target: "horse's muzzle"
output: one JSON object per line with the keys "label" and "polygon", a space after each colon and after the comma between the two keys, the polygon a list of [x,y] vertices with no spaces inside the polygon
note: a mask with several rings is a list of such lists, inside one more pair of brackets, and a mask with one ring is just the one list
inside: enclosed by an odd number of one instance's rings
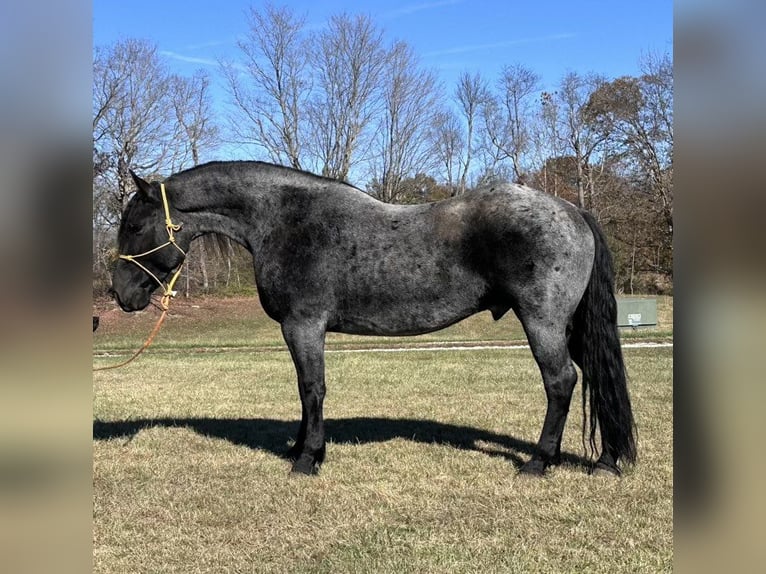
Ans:
{"label": "horse's muzzle", "polygon": [[137,289],[131,289],[127,292],[120,294],[117,290],[113,289],[111,291],[115,300],[121,309],[126,312],[131,312],[143,310],[145,308],[149,305],[151,298],[151,294],[148,290],[136,288]]}
{"label": "horse's muzzle", "polygon": [[128,262],[120,261],[113,272],[110,293],[123,311],[130,312],[142,310],[149,305],[152,291],[154,290],[154,283],[151,277]]}

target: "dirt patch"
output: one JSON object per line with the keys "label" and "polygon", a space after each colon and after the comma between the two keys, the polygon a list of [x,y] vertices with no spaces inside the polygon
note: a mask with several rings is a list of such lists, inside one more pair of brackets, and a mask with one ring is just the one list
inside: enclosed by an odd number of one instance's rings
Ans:
{"label": "dirt patch", "polygon": [[[189,297],[178,297],[171,300],[169,316],[175,319],[192,318],[203,321],[218,319],[255,317],[263,314],[259,299],[255,297]],[[160,310],[150,305],[146,310],[130,313],[123,312],[112,299],[98,299],[93,301],[93,315],[100,318],[100,328],[118,328],[123,325],[127,326],[132,324],[148,315],[152,317],[159,316]]]}

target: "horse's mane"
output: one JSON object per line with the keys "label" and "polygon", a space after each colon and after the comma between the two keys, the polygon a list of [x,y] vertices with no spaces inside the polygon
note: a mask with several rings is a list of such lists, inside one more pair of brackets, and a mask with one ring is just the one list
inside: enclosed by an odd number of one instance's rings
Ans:
{"label": "horse's mane", "polygon": [[256,168],[265,171],[272,171],[286,173],[291,173],[310,178],[327,183],[340,184],[358,190],[360,189],[349,182],[315,174],[311,172],[291,167],[254,160],[232,160],[230,161],[210,161],[178,172],[173,176],[188,176],[193,175],[197,172],[216,167],[240,169],[243,168]]}

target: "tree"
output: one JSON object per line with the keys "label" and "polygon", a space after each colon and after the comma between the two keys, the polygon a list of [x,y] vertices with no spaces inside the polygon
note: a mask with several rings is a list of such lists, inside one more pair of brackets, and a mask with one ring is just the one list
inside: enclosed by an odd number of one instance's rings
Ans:
{"label": "tree", "polygon": [[230,121],[231,130],[237,140],[243,143],[255,144],[264,150],[272,162],[300,169],[304,160],[305,114],[311,92],[311,85],[308,69],[310,49],[303,35],[304,19],[296,16],[287,8],[276,8],[268,4],[262,13],[251,8],[249,15],[249,29],[246,39],[237,43],[244,60],[241,64],[224,63],[222,67],[233,105]]}
{"label": "tree", "polygon": [[131,168],[146,173],[158,172],[172,164],[178,152],[172,108],[167,89],[169,75],[157,54],[156,46],[144,41],[131,39],[119,42],[110,48],[97,48],[94,61],[93,118],[94,144],[99,152],[107,155],[114,170],[106,170],[103,175],[111,171],[115,177],[114,202],[113,209],[120,213],[132,188],[129,172]]}
{"label": "tree", "polygon": [[201,72],[190,78],[175,77],[168,73],[153,44],[144,41],[128,39],[107,47],[96,48],[93,69],[93,152],[94,272],[103,277],[107,270],[116,228],[122,211],[133,188],[130,169],[147,174],[170,173],[199,162],[202,150],[215,144],[217,131],[211,119],[212,114],[208,91],[209,79]]}
{"label": "tree", "polygon": [[204,71],[198,71],[193,77],[172,76],[170,84],[170,91],[173,109],[176,121],[184,137],[185,146],[178,161],[179,167],[188,164],[190,158],[192,165],[200,165],[200,153],[203,148],[210,150],[217,146],[219,139],[218,127],[212,122],[212,108],[209,91],[210,79]]}
{"label": "tree", "polygon": [[530,174],[530,185],[575,204],[578,204],[577,172],[576,159],[570,155],[559,155],[546,158],[539,171]]}
{"label": "tree", "polygon": [[489,95],[489,90],[486,82],[478,73],[473,75],[464,71],[459,77],[455,95],[455,99],[465,122],[464,150],[460,158],[458,183],[454,193],[456,195],[464,193],[467,188],[467,179],[472,166],[473,155],[477,151],[476,134],[477,122],[481,107],[487,102]]}
{"label": "tree", "polygon": [[531,104],[539,86],[539,76],[529,69],[519,64],[504,67],[498,82],[499,95],[488,98],[484,110],[485,125],[491,145],[496,151],[496,160],[508,159],[511,163],[513,180],[519,183],[526,183],[526,175],[525,156],[530,150],[532,139],[530,126],[533,120]]}
{"label": "tree", "polygon": [[460,169],[460,158],[465,145],[465,139],[458,116],[450,109],[444,108],[437,111],[432,120],[427,136],[432,148],[435,160],[443,169],[442,175],[446,184],[454,192],[457,187],[458,174]]}
{"label": "tree", "polygon": [[[425,173],[418,173],[413,176],[404,178],[400,184],[400,190],[395,202],[402,204],[414,204],[437,201],[451,196],[451,188],[446,185],[438,183],[434,177]],[[372,195],[377,197],[381,195],[381,182],[377,180],[373,180],[367,187],[367,191]]]}
{"label": "tree", "polygon": [[403,183],[406,178],[431,167],[433,155],[426,137],[426,131],[432,123],[438,105],[439,93],[434,73],[420,68],[412,48],[403,42],[397,42],[388,53],[387,64],[382,76],[383,103],[371,163],[374,178],[379,184],[373,187],[375,196],[386,202],[394,202],[399,200],[404,191]]}
{"label": "tree", "polygon": [[673,83],[672,64],[667,54],[660,58],[647,56],[642,63],[642,74],[639,78],[621,77],[600,86],[591,96],[588,103],[588,115],[602,132],[610,134],[624,163],[633,176],[655,199],[659,210],[666,222],[668,232],[672,237],[673,223]]}
{"label": "tree", "polygon": [[[209,78],[204,72],[198,71],[195,75],[189,78],[178,76],[173,76],[170,83],[172,104],[177,122],[185,141],[184,152],[180,158],[178,167],[174,166],[171,171],[175,171],[188,164],[190,156],[192,165],[198,165],[200,161],[200,152],[202,148],[211,148],[217,144],[217,128],[211,121],[211,107],[209,95]],[[185,271],[186,285],[185,295],[189,297],[190,285],[190,276],[193,268],[198,267],[201,277],[203,291],[208,292],[210,285],[207,253],[217,240],[214,236],[202,236],[193,242],[187,254]],[[228,237],[222,240],[229,241]]]}
{"label": "tree", "polygon": [[99,47],[95,49],[93,69],[93,159],[94,171],[93,194],[93,259],[94,273],[101,285],[108,285],[105,273],[112,257],[111,248],[119,218],[132,188],[128,171],[131,167],[152,172],[167,164],[173,153],[171,106],[165,94],[164,81],[168,76],[157,55],[155,45],[136,40],[126,40],[109,47]]}
{"label": "tree", "polygon": [[549,125],[553,136],[557,141],[557,146],[567,154],[571,154],[575,159],[578,205],[582,208],[587,208],[586,188],[594,189],[586,179],[590,166],[591,160],[608,135],[591,123],[586,108],[590,94],[606,81],[599,76],[593,75],[584,76],[574,72],[568,72],[563,78],[557,91],[549,96],[543,95],[543,105],[549,108],[543,113],[548,120],[556,122]]}
{"label": "tree", "polygon": [[[587,107],[588,118],[603,134],[608,134],[609,150],[620,170],[630,182],[631,195],[617,215],[613,235],[631,248],[630,269],[630,285],[632,289],[635,273],[642,272],[672,276],[673,207],[673,79],[671,58],[666,54],[662,57],[650,56],[643,60],[641,77],[622,77],[603,84],[591,94]],[[641,226],[640,233],[636,233],[637,225]]]}
{"label": "tree", "polygon": [[661,56],[651,55],[645,57],[642,63],[642,72],[641,83],[644,96],[645,108],[639,123],[645,128],[637,131],[634,144],[637,150],[644,150],[638,154],[648,171],[650,187],[661,204],[661,213],[665,219],[672,242],[673,226],[673,144],[674,139],[673,96],[673,65],[669,54],[665,53]]}
{"label": "tree", "polygon": [[360,150],[364,152],[370,140],[362,141],[366,130],[380,111],[381,101],[381,80],[386,64],[381,32],[368,16],[343,14],[331,17],[327,28],[316,35],[313,40],[311,62],[315,72],[316,89],[309,106],[312,151],[320,165],[322,175],[341,180],[346,180]]}

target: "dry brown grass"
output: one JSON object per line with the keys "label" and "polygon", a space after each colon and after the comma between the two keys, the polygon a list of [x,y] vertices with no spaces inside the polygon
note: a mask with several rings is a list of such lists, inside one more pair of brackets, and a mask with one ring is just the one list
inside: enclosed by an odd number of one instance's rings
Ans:
{"label": "dry brown grass", "polygon": [[299,407],[292,364],[286,352],[200,354],[177,351],[147,355],[126,368],[94,374],[94,571],[102,573],[147,572],[487,572],[670,572],[672,567],[672,349],[629,349],[626,354],[639,432],[639,463],[620,480],[588,476],[581,462],[580,395],[576,394],[563,445],[569,461],[541,480],[518,477],[515,466],[527,458],[540,429],[545,401],[539,374],[528,350],[327,354],[328,458],[318,477],[289,477],[289,462],[280,456],[297,429]]}

